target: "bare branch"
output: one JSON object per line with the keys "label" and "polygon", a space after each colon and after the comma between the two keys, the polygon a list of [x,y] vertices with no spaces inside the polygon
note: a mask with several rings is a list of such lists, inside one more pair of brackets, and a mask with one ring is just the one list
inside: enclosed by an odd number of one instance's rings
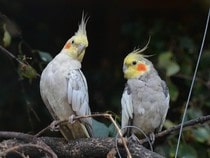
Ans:
{"label": "bare branch", "polygon": [[[111,150],[111,149],[115,148],[115,138],[86,138],[74,140],[68,142],[63,138],[43,137],[38,138],[43,141],[46,144],[51,147],[52,150],[56,153],[58,157],[67,158],[71,157],[72,158],[91,158],[106,157],[107,155]],[[147,149],[138,143],[136,142],[130,142],[129,140],[128,145],[129,149],[133,158],[163,158],[162,156]],[[27,154],[31,157],[41,157],[41,153],[37,152],[36,148],[30,147],[32,148],[25,148],[20,151]],[[122,157],[123,158],[125,158],[127,154],[123,145],[119,146],[119,150]],[[17,138],[15,139],[9,140],[12,141],[16,143],[16,145],[22,144],[26,143],[22,141]],[[22,134],[13,132],[12,133],[8,133],[8,135],[13,136],[11,135],[17,136]],[[1,142],[0,144],[0,152],[1,150]],[[0,138],[1,136],[1,131],[0,133]],[[42,155],[43,157],[43,152]]]}
{"label": "bare branch", "polygon": [[16,152],[16,151],[21,149],[24,148],[33,147],[31,148],[36,148],[45,152],[53,158],[57,158],[57,155],[53,152],[47,148],[41,145],[36,144],[32,144],[31,143],[27,144],[19,144],[15,146],[9,148],[1,152],[0,153],[0,157],[6,156],[8,153],[12,152]]}
{"label": "bare branch", "polygon": [[[82,116],[75,116],[74,119],[75,120],[86,118],[91,117],[102,117],[110,119],[113,124],[115,127],[121,139],[127,153],[128,158],[132,158],[131,154],[128,148],[124,138],[123,139],[123,135],[120,129],[117,124],[113,118],[111,114],[105,113],[103,114],[94,114]],[[53,126],[55,126],[59,125],[63,123],[67,123],[69,121],[67,120],[63,120],[59,121],[53,122]],[[50,124],[50,125],[42,130],[35,135],[38,136],[44,132],[49,129],[51,129],[52,125],[51,127],[52,124]]]}
{"label": "bare branch", "polygon": [[[185,122],[183,127],[186,128],[186,127],[190,127],[200,124],[202,124],[210,120],[210,115],[206,115],[208,116],[204,116],[197,118],[196,119]],[[178,131],[179,130],[181,125],[180,124],[176,126],[175,126],[161,132],[156,134],[155,137],[158,138],[165,137],[169,135],[169,134],[173,134],[173,133]],[[109,118],[110,120],[110,114],[106,114],[106,113],[104,114],[97,114],[82,116],[78,116],[74,117],[74,120],[76,120],[89,117],[102,117]],[[59,124],[65,123],[69,121],[67,120],[61,120],[63,121],[58,121],[54,123],[54,126],[59,126]],[[147,140],[145,139],[143,139],[139,141],[142,143],[142,144],[147,142]],[[44,131],[51,129],[51,125],[48,126],[48,127],[43,130]],[[112,117],[112,121],[114,125],[114,121],[116,123],[113,119]],[[117,130],[120,131],[119,127],[117,127]],[[126,143],[124,139],[122,139],[122,137],[120,138]],[[0,136],[1,138],[1,134],[0,132]],[[128,150],[127,148],[126,152]],[[127,144],[126,145],[127,147]],[[126,150],[126,147],[125,148]]]}
{"label": "bare branch", "polygon": [[[35,137],[32,135],[16,132],[2,131],[1,131],[0,134],[0,138],[8,139],[15,138],[21,140],[25,142],[33,143],[33,145],[38,145],[37,147],[38,149],[38,146],[41,146],[43,150],[43,151],[47,151],[53,158],[56,158],[57,157],[53,150],[39,138]],[[26,146],[23,146],[20,148],[24,147]]]}
{"label": "bare branch", "polygon": [[[27,64],[18,59],[18,58],[6,49],[0,45],[0,51],[7,55],[10,55],[8,56],[14,59],[23,67],[29,67],[34,68],[29,64],[27,62]],[[36,72],[36,76],[39,76],[40,78],[40,74]]]}
{"label": "bare branch", "polygon": [[[210,115],[205,115],[207,116],[202,116],[198,118],[191,120],[187,121],[183,124],[183,128],[196,126],[196,125],[205,123],[209,121],[210,121]],[[178,132],[181,126],[181,124],[180,124],[176,126],[175,126],[163,131],[156,134],[155,137],[155,138],[159,138],[168,136],[169,134],[173,134],[174,132]],[[142,144],[148,141],[145,139],[141,139],[143,140],[140,140]]]}

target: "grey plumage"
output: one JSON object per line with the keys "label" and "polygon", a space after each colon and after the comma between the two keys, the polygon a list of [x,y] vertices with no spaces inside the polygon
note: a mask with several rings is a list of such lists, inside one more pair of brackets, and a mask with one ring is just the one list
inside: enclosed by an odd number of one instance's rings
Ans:
{"label": "grey plumage", "polygon": [[[159,132],[161,130],[166,117],[169,106],[169,94],[168,89],[165,83],[159,76],[157,72],[150,61],[146,59],[141,56],[137,59],[141,62],[147,65],[149,70],[142,74],[137,77],[132,78],[128,78],[121,100],[122,110],[122,122],[121,126],[123,128],[129,125],[132,125],[137,127],[144,131],[147,135],[155,132]],[[131,129],[131,133],[137,134],[140,138],[142,134],[136,129]],[[127,62],[131,62],[130,58],[126,58]],[[125,133],[129,130],[125,129],[124,132]],[[125,73],[126,69],[124,72]]]}

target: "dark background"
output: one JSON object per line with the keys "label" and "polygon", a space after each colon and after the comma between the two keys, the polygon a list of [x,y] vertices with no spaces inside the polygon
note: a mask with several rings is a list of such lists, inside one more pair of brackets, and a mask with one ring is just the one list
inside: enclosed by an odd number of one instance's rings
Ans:
{"label": "dark background", "polygon": [[[87,26],[87,32],[89,43],[83,63],[82,69],[88,82],[89,89],[90,105],[92,112],[100,112],[111,111],[120,116],[121,107],[120,102],[121,95],[126,81],[123,77],[122,68],[123,58],[135,48],[142,48],[147,42],[151,34],[151,39],[149,47],[145,53],[154,55],[148,59],[154,63],[160,75],[167,83],[169,87],[171,95],[170,109],[167,118],[165,129],[174,125],[180,123],[188,93],[203,35],[208,11],[209,1],[193,1],[187,0],[169,1],[165,0],[155,1],[140,0],[122,1],[118,0],[110,1],[100,1],[94,0],[88,1],[76,0],[78,1],[64,0],[55,1],[47,0],[43,1],[39,0],[34,1],[22,0],[0,0],[0,9],[1,15],[0,20],[0,41],[2,45],[21,60],[30,63],[40,75],[47,63],[41,60],[40,52],[44,52],[54,57],[62,48],[64,44],[77,30],[83,10],[90,17]],[[29,76],[23,75],[23,71],[16,62],[7,55],[0,51],[0,130],[20,131],[30,133],[35,133],[45,127],[51,122],[51,118],[41,99],[39,92],[39,77]],[[202,59],[186,119],[191,119],[210,113],[210,96],[209,92],[210,86],[210,65],[209,30],[208,32]],[[183,154],[188,154],[195,157],[202,154],[201,158],[210,156],[210,137],[209,139],[210,129],[208,124],[202,126],[185,131],[182,141],[180,156]],[[174,136],[162,141],[156,149],[161,153],[169,157],[173,157],[177,136]],[[7,45],[4,41],[5,31],[9,33],[11,40]],[[6,30],[4,26],[6,23]],[[27,58],[25,61],[23,57]]]}

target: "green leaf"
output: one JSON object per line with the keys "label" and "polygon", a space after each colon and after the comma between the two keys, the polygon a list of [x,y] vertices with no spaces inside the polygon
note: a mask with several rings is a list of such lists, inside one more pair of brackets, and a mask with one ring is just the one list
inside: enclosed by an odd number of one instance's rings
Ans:
{"label": "green leaf", "polygon": [[176,101],[179,95],[179,92],[176,86],[172,83],[170,79],[168,79],[167,81],[168,89],[169,87],[170,99],[172,101]]}
{"label": "green leaf", "polygon": [[94,137],[108,137],[109,135],[109,129],[105,124],[98,121],[94,119],[91,120],[93,120],[92,125],[93,129]]}
{"label": "green leaf", "polygon": [[19,75],[22,77],[29,78],[27,79],[32,79],[37,77],[37,72],[32,66],[28,65],[25,64],[25,65],[20,64],[18,70]]}
{"label": "green leaf", "polygon": [[181,144],[179,148],[178,157],[183,158],[197,158],[198,157],[196,149],[191,146],[192,145],[185,144]]}
{"label": "green leaf", "polygon": [[167,120],[164,122],[164,127],[167,129],[172,127],[176,125],[172,122],[173,121]]}
{"label": "green leaf", "polygon": [[7,31],[6,24],[3,25],[4,32],[3,39],[3,43],[4,47],[8,47],[11,43],[11,38],[12,40],[10,33]]}
{"label": "green leaf", "polygon": [[168,76],[172,76],[179,72],[180,68],[178,64],[174,62],[171,62],[166,69],[166,75]]}
{"label": "green leaf", "polygon": [[47,52],[42,51],[38,51],[38,53],[39,55],[42,60],[43,61],[47,63],[51,61],[53,59],[51,55]]}
{"label": "green leaf", "polygon": [[[195,158],[199,157],[196,155],[198,155],[196,149],[191,146],[193,145],[184,144],[180,144],[178,154],[178,158]],[[170,149],[167,151],[166,152],[167,154],[169,150],[169,157],[168,155],[168,157],[173,158],[175,157],[176,146],[171,146]]]}
{"label": "green leaf", "polygon": [[202,110],[196,107],[193,107],[193,106],[189,108],[187,112],[187,117],[189,117],[189,119],[197,118],[201,116],[203,116],[203,114]]}
{"label": "green leaf", "polygon": [[180,71],[180,67],[176,62],[172,60],[173,54],[173,53],[169,51],[164,53],[163,53],[159,55],[158,60],[158,64],[160,68],[162,68],[166,70],[166,74],[167,76],[171,76],[175,74]]}
{"label": "green leaf", "polygon": [[204,127],[199,127],[201,128],[195,129],[193,130],[193,134],[195,138],[198,142],[205,143],[203,142],[208,141],[209,137],[210,130]]}
{"label": "green leaf", "polygon": [[172,56],[172,52],[168,51],[168,52],[161,53],[158,58],[158,64],[160,68],[162,68],[166,69],[167,67],[170,63]]}

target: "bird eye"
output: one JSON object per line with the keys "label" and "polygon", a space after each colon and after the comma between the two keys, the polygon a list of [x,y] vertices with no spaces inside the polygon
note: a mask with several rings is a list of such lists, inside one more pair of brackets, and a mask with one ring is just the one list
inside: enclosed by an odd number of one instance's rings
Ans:
{"label": "bird eye", "polygon": [[136,65],[137,63],[138,62],[134,61],[133,60],[132,65]]}
{"label": "bird eye", "polygon": [[73,39],[71,43],[74,44],[74,40]]}

